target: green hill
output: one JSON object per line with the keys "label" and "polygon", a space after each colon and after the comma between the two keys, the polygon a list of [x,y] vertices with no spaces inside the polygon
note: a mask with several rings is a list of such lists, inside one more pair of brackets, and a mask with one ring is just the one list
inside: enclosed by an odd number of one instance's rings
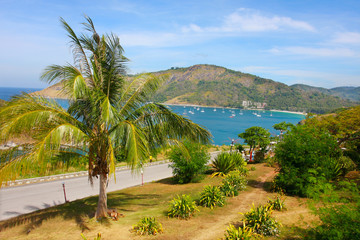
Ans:
{"label": "green hill", "polygon": [[331,95],[341,97],[339,98],[347,99],[353,101],[360,101],[360,87],[339,87],[328,89],[316,87],[314,87],[302,84],[297,84],[290,86],[306,91],[315,92],[319,92]]}
{"label": "green hill", "polygon": [[337,96],[332,96],[326,91],[311,91],[295,86],[289,86],[285,84],[253,75],[236,71],[213,65],[196,65],[186,68],[174,68],[164,71],[157,72],[154,74],[167,74],[170,78],[159,91],[153,100],[163,102],[185,104],[194,104],[212,106],[234,107],[241,108],[245,107],[249,108],[264,107],[267,109],[273,109],[293,111],[302,111],[319,113],[323,113],[338,108],[352,106],[356,104],[348,100],[344,100]]}

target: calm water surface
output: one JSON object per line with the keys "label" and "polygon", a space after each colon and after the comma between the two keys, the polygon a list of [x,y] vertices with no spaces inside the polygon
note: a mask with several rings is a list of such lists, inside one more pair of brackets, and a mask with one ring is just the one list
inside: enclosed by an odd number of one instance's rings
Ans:
{"label": "calm water surface", "polygon": [[[305,116],[298,114],[278,112],[250,110],[228,109],[219,108],[199,107],[199,108],[179,106],[168,106],[176,112],[187,117],[196,123],[202,125],[210,131],[214,137],[213,140],[215,145],[228,145],[231,143],[231,139],[234,139],[241,143],[242,139],[238,139],[237,135],[246,129],[253,126],[260,126],[269,130],[274,135],[280,133],[272,128],[272,126],[277,123],[284,121],[296,124],[300,121],[305,118]],[[9,100],[14,95],[19,94],[22,92],[31,92],[40,90],[42,89],[20,88],[0,88],[0,99]],[[67,107],[68,105],[66,100],[58,100],[63,107]]]}

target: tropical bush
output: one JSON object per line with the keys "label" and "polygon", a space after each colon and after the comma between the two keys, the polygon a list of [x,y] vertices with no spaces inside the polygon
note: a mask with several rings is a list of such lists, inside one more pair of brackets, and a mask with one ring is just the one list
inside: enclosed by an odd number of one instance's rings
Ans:
{"label": "tropical bush", "polygon": [[229,172],[237,169],[247,174],[246,163],[243,158],[241,153],[237,152],[222,152],[216,156],[211,165],[215,173],[220,174],[225,174],[229,173]]}
{"label": "tropical bush", "polygon": [[206,207],[208,207],[212,209],[217,206],[224,206],[225,202],[225,197],[223,193],[219,188],[220,187],[214,186],[208,185],[207,187],[206,185],[201,193],[201,196],[199,202],[200,205]]}
{"label": "tropical bush", "polygon": [[155,218],[156,217],[143,217],[137,224],[133,226],[133,232],[134,232],[139,235],[155,235],[163,232],[162,224],[157,222]]}
{"label": "tropical bush", "polygon": [[274,210],[281,211],[286,210],[285,204],[284,201],[285,203],[285,198],[282,196],[278,195],[274,198],[276,199],[269,199],[267,203],[267,205],[271,207]]}
{"label": "tropical bush", "polygon": [[197,211],[199,211],[194,200],[193,202],[191,198],[189,195],[180,195],[182,196],[178,196],[171,201],[170,204],[168,211],[168,216],[170,217],[182,219],[188,219],[192,217],[195,213]]}
{"label": "tropical bush", "polygon": [[230,225],[227,229],[225,235],[225,240],[251,240],[258,239],[258,235],[252,231],[252,229],[247,227],[244,225],[237,228],[230,224]]}
{"label": "tropical bush", "polygon": [[341,174],[341,167],[338,160],[340,156],[340,149],[335,138],[325,131],[313,127],[298,125],[284,135],[283,140],[277,144],[275,151],[277,160],[280,166],[280,171],[274,181],[277,188],[281,188],[288,194],[303,196],[310,196],[312,192],[308,190],[316,185],[325,184],[329,181],[338,178]]}
{"label": "tropical bush", "polygon": [[316,211],[316,213],[321,219],[321,224],[311,229],[307,239],[312,239],[325,240],[329,239],[336,240],[345,240],[360,239],[360,201],[356,204],[347,204],[321,208]]}
{"label": "tropical bush", "polygon": [[204,146],[200,144],[195,144],[188,141],[184,141],[185,148],[175,147],[172,150],[169,157],[172,162],[170,166],[173,170],[174,179],[177,183],[181,183],[181,184],[185,183],[194,182],[200,179],[202,174],[207,170],[207,163],[210,158],[209,154]]}
{"label": "tropical bush", "polygon": [[243,191],[246,187],[247,183],[247,181],[244,175],[239,171],[232,171],[225,175],[223,179],[222,184],[220,187],[220,189],[224,194],[226,196],[232,197],[237,196],[239,191]]}
{"label": "tropical bush", "polygon": [[271,216],[272,212],[272,207],[267,205],[263,206],[263,205],[256,207],[255,208],[254,204],[250,211],[244,214],[245,220],[246,225],[251,228],[257,233],[266,236],[277,236],[280,232],[279,230],[280,224]]}

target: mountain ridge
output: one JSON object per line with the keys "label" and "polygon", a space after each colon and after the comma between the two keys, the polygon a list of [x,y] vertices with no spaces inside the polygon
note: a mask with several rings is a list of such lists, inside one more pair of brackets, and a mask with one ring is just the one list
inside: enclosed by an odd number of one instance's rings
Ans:
{"label": "mountain ridge", "polygon": [[[290,86],[286,84],[247,73],[237,71],[214,65],[204,64],[198,64],[188,67],[173,67],[169,69],[152,73],[156,75],[167,75],[168,77],[165,83],[151,100],[165,103],[190,104],[225,107],[248,108],[275,109],[280,110],[322,113],[338,108],[354,106],[357,103],[342,99],[338,96],[332,96],[323,88],[318,88],[301,84]],[[36,93],[43,96],[65,98],[58,94],[62,86],[58,84]],[[130,80],[137,75],[129,75]]]}

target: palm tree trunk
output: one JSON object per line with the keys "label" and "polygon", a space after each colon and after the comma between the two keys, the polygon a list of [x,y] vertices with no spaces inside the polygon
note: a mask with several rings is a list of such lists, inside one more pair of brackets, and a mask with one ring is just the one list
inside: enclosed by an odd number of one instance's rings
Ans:
{"label": "palm tree trunk", "polygon": [[100,174],[100,178],[99,189],[100,189],[98,202],[97,206],[97,210],[95,216],[98,219],[103,217],[107,217],[107,192],[106,194],[107,181],[108,177],[107,174]]}

